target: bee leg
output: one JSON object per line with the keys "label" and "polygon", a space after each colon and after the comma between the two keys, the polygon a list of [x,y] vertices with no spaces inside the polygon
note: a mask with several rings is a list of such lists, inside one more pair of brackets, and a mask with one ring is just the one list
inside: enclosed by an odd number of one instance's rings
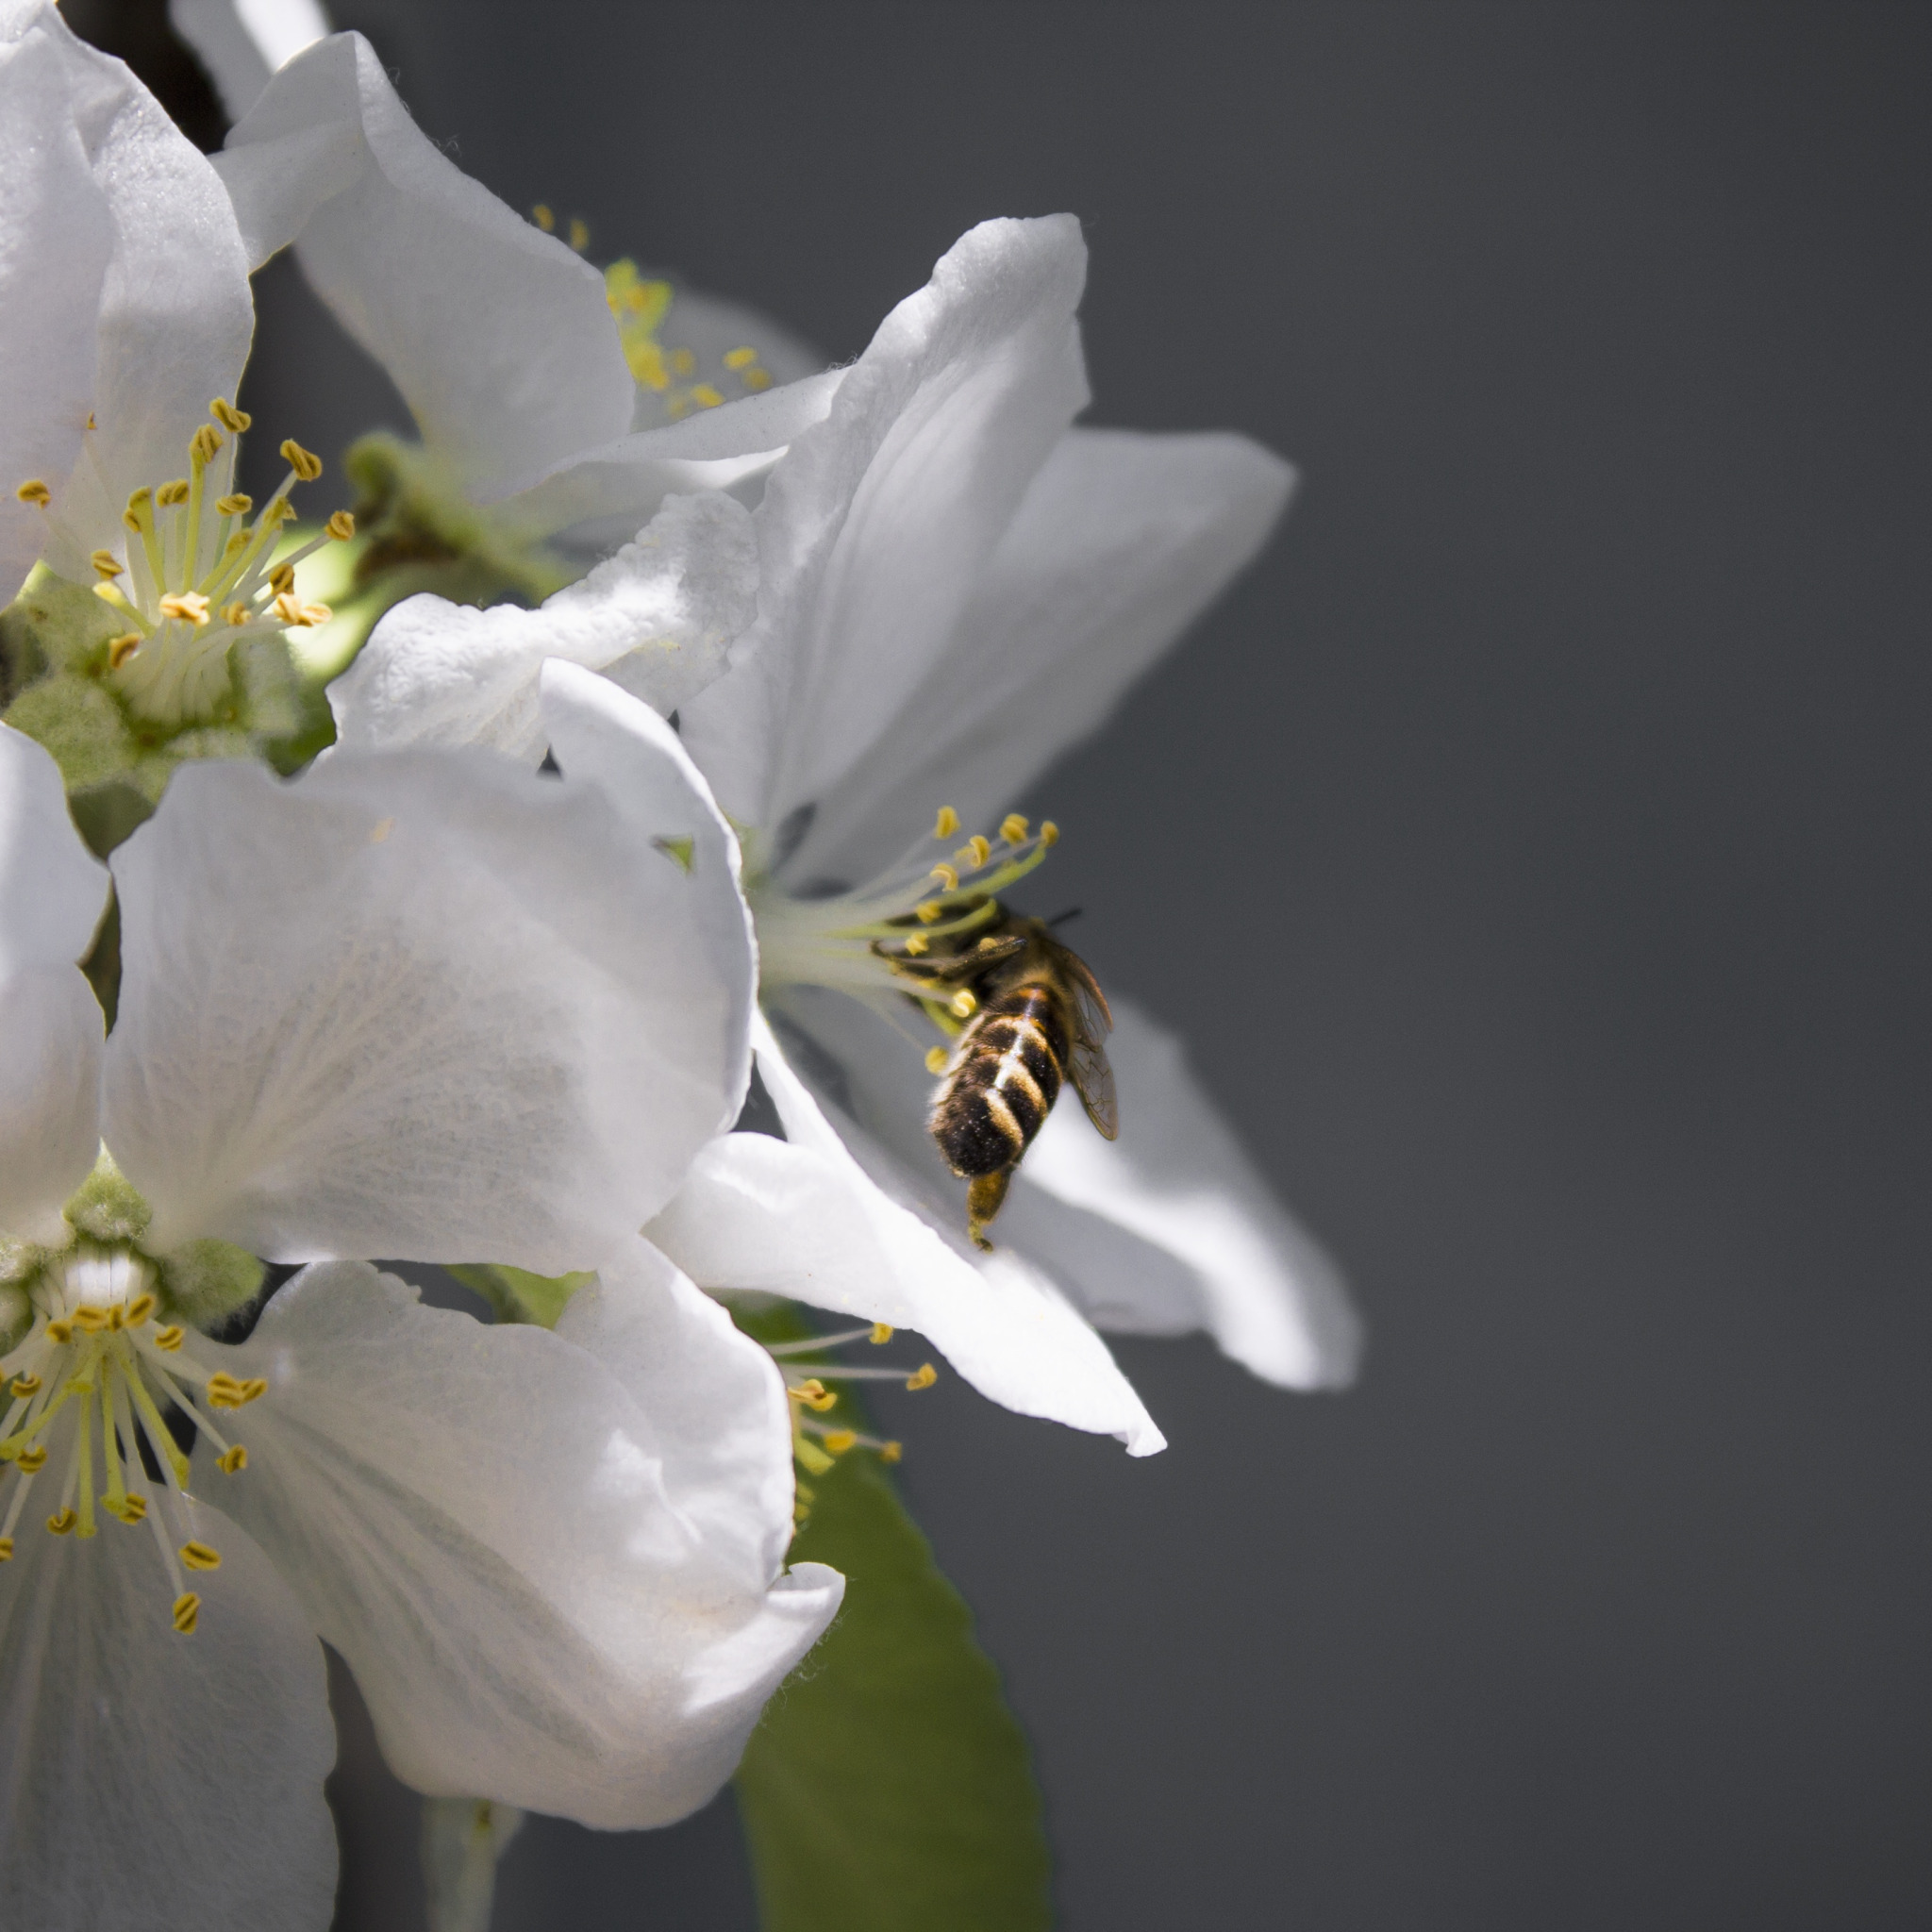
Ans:
{"label": "bee leg", "polygon": [[1009,1165],[991,1174],[976,1176],[971,1181],[968,1197],[969,1232],[975,1246],[985,1251],[991,1251],[992,1244],[983,1230],[997,1215],[1007,1193],[1013,1170]]}

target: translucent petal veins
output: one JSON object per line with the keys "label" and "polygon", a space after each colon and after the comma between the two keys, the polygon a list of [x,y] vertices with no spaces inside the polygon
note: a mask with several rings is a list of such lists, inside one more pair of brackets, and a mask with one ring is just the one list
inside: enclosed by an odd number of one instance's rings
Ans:
{"label": "translucent petal veins", "polygon": [[58,1485],[38,1507],[55,1506],[42,1519],[47,1534],[90,1539],[101,1530],[95,1510],[131,1529],[147,1523],[158,1542],[157,1609],[167,1604],[174,1628],[185,1636],[196,1628],[201,1597],[184,1587],[184,1573],[211,1574],[221,1566],[220,1551],[200,1533],[189,1463],[168,1422],[169,1411],[191,1424],[220,1451],[216,1467],[232,1476],[247,1468],[247,1450],[221,1435],[214,1414],[240,1409],[268,1392],[265,1379],[238,1377],[199,1361],[182,1325],[149,1325],[157,1303],[150,1263],[137,1252],[81,1244],[51,1259],[30,1289],[35,1317],[25,1337],[0,1362],[7,1407],[0,1424],[0,1483],[6,1493],[0,1523],[0,1561],[10,1560],[36,1485]]}

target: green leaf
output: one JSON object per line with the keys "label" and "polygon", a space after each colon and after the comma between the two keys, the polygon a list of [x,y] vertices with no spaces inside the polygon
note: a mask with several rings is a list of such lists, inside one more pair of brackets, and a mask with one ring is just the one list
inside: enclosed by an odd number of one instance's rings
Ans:
{"label": "green leaf", "polygon": [[767,1708],[737,1776],[738,1804],[750,1846],[765,1932],[1026,1932],[1052,1925],[1050,1860],[1027,1743],[1005,1702],[996,1668],[974,1642],[969,1607],[936,1565],[929,1546],[876,1457],[855,1449],[811,1483],[810,1512],[789,1558],[829,1563],[848,1577],[843,1607],[834,1627]]}
{"label": "green leaf", "polygon": [[504,1264],[458,1264],[447,1266],[446,1272],[490,1303],[499,1322],[555,1327],[573,1294],[596,1277],[591,1273],[576,1273],[558,1277],[544,1277]]}

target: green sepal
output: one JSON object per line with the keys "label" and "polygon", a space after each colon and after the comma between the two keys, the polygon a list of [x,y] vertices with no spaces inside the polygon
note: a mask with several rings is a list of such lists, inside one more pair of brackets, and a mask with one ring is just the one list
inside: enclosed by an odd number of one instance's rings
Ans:
{"label": "green sepal", "polygon": [[[886,1470],[865,1449],[852,1449],[810,1483],[809,1513],[788,1560],[825,1562],[847,1576],[846,1597],[836,1624],[769,1706],[752,1737],[735,1784],[767,1932],[1035,1932],[1053,1924],[1051,1862],[1027,1742],[1005,1702],[997,1669],[975,1643],[970,1609],[941,1571]],[[763,1334],[777,1310],[740,1322]]]}
{"label": "green sepal", "polygon": [[164,1310],[203,1330],[211,1328],[255,1297],[265,1277],[265,1266],[258,1257],[231,1244],[213,1239],[195,1240],[155,1259]]}
{"label": "green sepal", "polygon": [[579,1272],[558,1277],[545,1277],[504,1264],[459,1264],[447,1266],[446,1272],[491,1304],[498,1321],[555,1328],[573,1294],[596,1278],[594,1273]]}

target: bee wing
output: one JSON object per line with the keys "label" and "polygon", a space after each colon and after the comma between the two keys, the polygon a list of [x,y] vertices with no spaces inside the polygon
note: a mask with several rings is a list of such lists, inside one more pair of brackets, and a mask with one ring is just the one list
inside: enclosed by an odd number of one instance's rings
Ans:
{"label": "bee wing", "polygon": [[1118,1107],[1114,1077],[1103,1043],[1112,1025],[1110,1009],[1091,970],[1075,956],[1062,948],[1061,965],[1073,993],[1074,1025],[1069,1074],[1092,1125],[1106,1139],[1112,1141],[1118,1135]]}

